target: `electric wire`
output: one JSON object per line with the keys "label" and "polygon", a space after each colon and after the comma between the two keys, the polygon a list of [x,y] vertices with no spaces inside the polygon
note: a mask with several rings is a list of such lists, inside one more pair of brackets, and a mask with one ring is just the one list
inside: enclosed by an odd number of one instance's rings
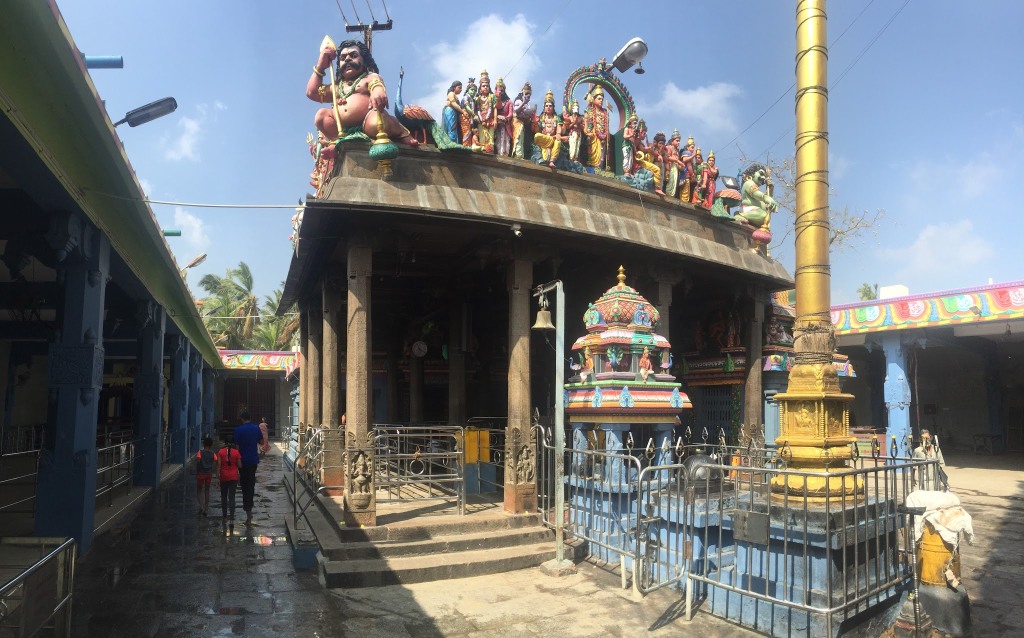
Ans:
{"label": "electric wire", "polygon": [[[906,0],[893,14],[868,42],[865,46],[844,69],[835,80],[830,83],[829,90],[835,89],[839,84],[888,28],[905,8],[909,4],[911,0]],[[766,154],[780,141],[794,130],[795,125],[790,127],[778,137],[760,154],[754,157],[758,157]],[[792,90],[794,85],[788,90]]]}
{"label": "electric wire", "polygon": [[302,203],[294,204],[222,204],[158,200],[147,198],[128,197],[91,189],[83,188],[83,191],[119,200],[150,204],[203,208],[244,209],[290,209],[294,210],[303,208]]}
{"label": "electric wire", "polygon": [[[560,16],[571,2],[573,0],[566,0],[560,9],[555,14],[549,24],[540,35],[544,37],[547,33]],[[504,77],[508,78],[513,71],[532,48],[536,41],[536,37],[530,43],[519,58],[505,74]]]}
{"label": "electric wire", "polygon": [[[795,81],[766,109],[749,125],[733,138],[724,148],[730,147],[744,134],[748,131],[762,119],[784,98],[796,87]],[[867,4],[836,38],[832,42],[829,46],[832,47],[836,45],[857,22],[874,2],[876,0],[870,0]]]}

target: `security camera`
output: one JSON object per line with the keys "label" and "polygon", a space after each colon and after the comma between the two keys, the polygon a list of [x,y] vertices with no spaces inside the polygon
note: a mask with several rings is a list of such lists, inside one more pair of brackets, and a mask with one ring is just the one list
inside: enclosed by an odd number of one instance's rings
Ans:
{"label": "security camera", "polygon": [[517,238],[522,237],[522,229],[520,224],[515,224],[511,226],[511,229],[513,233]]}

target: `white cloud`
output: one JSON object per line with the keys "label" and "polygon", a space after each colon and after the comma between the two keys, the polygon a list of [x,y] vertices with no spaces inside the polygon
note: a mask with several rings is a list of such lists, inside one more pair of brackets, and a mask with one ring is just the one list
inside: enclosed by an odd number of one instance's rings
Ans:
{"label": "white cloud", "polygon": [[152,196],[153,192],[154,192],[152,183],[148,180],[144,178],[137,178],[144,194],[147,198]]}
{"label": "white cloud", "polygon": [[227,110],[227,105],[219,100],[215,100],[213,104],[216,110],[221,111]]}
{"label": "white cloud", "polygon": [[743,94],[742,88],[734,84],[721,82],[688,90],[681,89],[670,81],[663,89],[660,97],[655,103],[638,105],[638,112],[649,121],[654,117],[662,117],[678,121],[685,127],[692,127],[704,134],[731,134],[737,131],[736,114],[733,105],[735,98]]}
{"label": "white cloud", "polygon": [[975,231],[973,223],[965,218],[951,223],[927,224],[910,243],[905,245],[879,249],[880,263],[897,264],[888,272],[892,282],[906,284],[913,290],[921,291],[947,289],[976,280],[975,271],[984,266],[996,252],[990,242]]}
{"label": "white cloud", "polygon": [[[539,58],[528,49],[539,29],[520,13],[508,21],[495,13],[480,18],[459,31],[466,36],[454,42],[442,41],[429,47],[428,59],[432,61],[435,78],[430,93],[404,102],[408,104],[416,103],[425,108],[436,118],[440,119],[448,88],[455,79],[465,83],[468,77],[479,78],[481,70],[487,69],[493,87],[499,77],[512,70],[511,76],[504,78],[509,96],[514,97],[522,86],[523,82],[531,78],[541,65]],[[543,95],[543,91],[534,83],[534,96]]]}
{"label": "white cloud", "polygon": [[200,253],[206,252],[210,245],[210,239],[203,221],[185,210],[178,205],[174,210],[174,226],[182,231],[182,241],[186,244],[189,250],[189,255],[184,258],[189,260]]}
{"label": "white cloud", "polygon": [[199,161],[198,145],[201,140],[202,128],[202,121],[206,117],[201,108],[201,119],[182,116],[178,123],[180,133],[178,137],[166,144],[165,157],[170,160],[177,161],[184,159]]}

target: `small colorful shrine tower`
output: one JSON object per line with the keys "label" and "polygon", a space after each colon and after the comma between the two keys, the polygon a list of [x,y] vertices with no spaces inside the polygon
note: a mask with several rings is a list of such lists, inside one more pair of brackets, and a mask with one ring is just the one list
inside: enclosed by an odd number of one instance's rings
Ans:
{"label": "small colorful shrine tower", "polygon": [[609,289],[594,303],[590,304],[583,317],[587,334],[576,340],[572,347],[580,361],[571,366],[577,372],[566,386],[566,412],[571,422],[612,423],[673,423],[680,410],[693,407],[686,394],[680,391],[681,384],[668,372],[671,366],[671,345],[663,336],[653,333],[661,314],[650,302],[625,282],[624,268],[620,266],[616,285]]}
{"label": "small colorful shrine tower", "polygon": [[[672,363],[671,345],[663,336],[653,333],[661,314],[648,300],[626,283],[624,268],[620,266],[617,283],[589,306],[583,317],[587,332],[572,345],[579,361],[571,366],[576,372],[565,386],[565,412],[573,430],[573,448],[594,447],[613,454],[641,447],[652,447],[667,456],[679,412],[693,405],[669,371]],[[626,484],[632,479],[624,468],[609,467],[602,475],[604,480]]]}

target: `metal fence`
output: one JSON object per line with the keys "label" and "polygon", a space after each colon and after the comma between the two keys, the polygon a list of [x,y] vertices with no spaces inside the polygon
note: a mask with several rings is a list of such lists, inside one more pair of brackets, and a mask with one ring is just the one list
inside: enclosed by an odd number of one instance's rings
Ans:
{"label": "metal fence", "polygon": [[0,588],[0,635],[21,638],[42,635],[70,637],[71,633],[72,599],[76,546],[74,538],[63,541],[40,538],[17,538],[0,541],[11,549],[16,545],[21,545],[25,551],[46,551],[47,553]]}
{"label": "metal fence", "polygon": [[133,484],[133,468],[135,459],[136,441],[130,439],[130,433],[113,437],[103,437],[108,444],[97,449],[97,468],[96,491],[97,503],[99,498],[105,494],[108,498],[108,505],[112,505],[115,492],[118,488],[123,488],[127,494],[131,491]]}
{"label": "metal fence", "polygon": [[416,425],[374,424],[374,482],[377,488],[377,503],[391,503],[441,500],[454,502],[460,515],[466,511],[466,485],[464,480],[462,443],[465,439],[465,429],[456,425]]}
{"label": "metal fence", "polygon": [[[828,636],[836,625],[905,588],[913,574],[904,527],[907,522],[898,509],[908,493],[919,487],[936,489],[941,471],[936,462],[886,456],[855,456],[845,469],[836,460],[830,472],[808,472],[787,467],[787,448],[767,449],[753,442],[743,448],[710,441],[706,435],[694,442],[638,428],[618,444],[607,444],[600,429],[575,429],[565,454],[565,477],[555,477],[551,429],[535,427],[538,450],[538,502],[544,523],[553,528],[558,515],[566,518],[566,537],[582,543],[591,558],[621,565],[623,586],[630,580],[640,594],[664,587],[675,587],[685,594],[688,618],[696,605],[713,594],[736,609],[740,598],[762,601],[817,618]],[[566,489],[566,511],[555,513],[553,495],[557,489]],[[815,495],[815,484],[831,486],[832,498],[822,498]]]}

